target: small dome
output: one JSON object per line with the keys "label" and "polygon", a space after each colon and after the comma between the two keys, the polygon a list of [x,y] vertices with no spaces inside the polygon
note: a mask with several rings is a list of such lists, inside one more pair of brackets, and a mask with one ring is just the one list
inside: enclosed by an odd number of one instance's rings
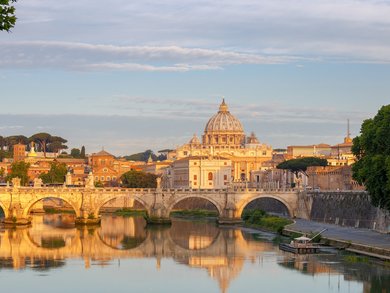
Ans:
{"label": "small dome", "polygon": [[260,143],[256,136],[254,132],[252,132],[250,136],[247,139],[247,144],[260,144]]}
{"label": "small dome", "polygon": [[223,100],[219,108],[219,109],[218,113],[212,116],[206,125],[205,130],[206,134],[208,132],[234,132],[243,133],[244,131],[241,122],[233,115],[228,111],[228,107],[224,99]]}
{"label": "small dome", "polygon": [[200,145],[201,143],[199,139],[195,133],[189,142],[189,144],[194,145]]}

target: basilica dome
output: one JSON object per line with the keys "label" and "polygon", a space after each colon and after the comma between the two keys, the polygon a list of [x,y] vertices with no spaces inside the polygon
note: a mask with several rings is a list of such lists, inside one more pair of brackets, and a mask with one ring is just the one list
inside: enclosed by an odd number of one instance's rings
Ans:
{"label": "basilica dome", "polygon": [[202,137],[202,141],[203,145],[220,146],[239,147],[245,143],[245,136],[243,128],[241,122],[233,115],[229,111],[227,105],[223,99],[218,112],[210,118],[205,128],[204,133]]}
{"label": "basilica dome", "polygon": [[219,112],[212,116],[206,125],[205,129],[205,133],[227,132],[244,133],[244,131],[241,122],[233,115],[229,112],[227,104],[226,104],[223,98],[223,100],[219,108]]}

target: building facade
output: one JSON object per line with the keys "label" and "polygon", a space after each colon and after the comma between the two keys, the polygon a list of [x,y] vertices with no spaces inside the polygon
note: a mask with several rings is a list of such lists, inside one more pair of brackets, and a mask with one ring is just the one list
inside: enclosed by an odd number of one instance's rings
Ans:
{"label": "building facade", "polygon": [[214,159],[223,158],[231,161],[231,172],[229,181],[248,181],[252,171],[261,169],[262,165],[266,162],[272,159],[272,147],[268,145],[259,142],[259,141],[254,133],[248,136],[245,135],[244,129],[239,119],[229,112],[228,106],[223,99],[219,107],[219,111],[210,118],[206,124],[202,138],[202,142],[195,134],[189,142],[168,153],[168,159],[175,161],[190,157],[209,157]]}

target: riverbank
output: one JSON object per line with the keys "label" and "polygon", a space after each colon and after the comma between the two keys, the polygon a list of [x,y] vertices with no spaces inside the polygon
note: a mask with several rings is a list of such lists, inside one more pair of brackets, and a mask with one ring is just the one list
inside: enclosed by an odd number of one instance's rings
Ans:
{"label": "riverbank", "polygon": [[294,222],[289,219],[267,214],[267,213],[261,210],[248,210],[244,212],[242,217],[244,222],[244,226],[256,229],[263,230],[270,232],[281,234],[285,226]]}
{"label": "riverbank", "polygon": [[283,230],[283,235],[291,236],[297,233],[304,233],[306,234],[320,231],[325,228],[328,230],[322,233],[321,243],[356,253],[389,261],[390,259],[390,234],[382,234],[371,230],[347,227],[299,219],[296,219],[295,223],[286,226]]}

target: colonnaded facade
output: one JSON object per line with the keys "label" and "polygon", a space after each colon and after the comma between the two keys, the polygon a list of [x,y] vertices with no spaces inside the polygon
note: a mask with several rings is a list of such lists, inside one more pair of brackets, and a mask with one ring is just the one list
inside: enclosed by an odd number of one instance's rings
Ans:
{"label": "colonnaded facade", "polygon": [[[228,106],[224,99],[220,105],[218,112],[210,118],[205,127],[202,137],[202,142],[195,134],[189,142],[168,153],[168,160],[176,161],[186,159],[193,157],[200,158],[205,158],[216,161],[230,161],[230,178],[227,180],[219,180],[223,185],[215,183],[211,184],[206,179],[201,187],[198,183],[198,188],[219,188],[233,181],[246,181],[250,179],[252,171],[261,170],[263,163],[272,159],[272,147],[259,141],[254,133],[248,136],[245,134],[244,129],[240,120],[230,113]],[[174,164],[167,170],[170,184],[174,188],[174,182],[183,181],[175,177],[180,176],[175,173],[175,169]],[[214,168],[207,172],[207,178],[220,178],[217,174],[218,170]],[[184,185],[193,187],[191,183],[195,180],[187,176],[189,180]],[[182,175],[183,171],[181,167],[180,174]],[[187,174],[191,174],[190,170],[188,170]],[[204,159],[205,163],[208,159]],[[204,164],[205,168],[208,165]],[[226,164],[221,165],[226,166]]]}

